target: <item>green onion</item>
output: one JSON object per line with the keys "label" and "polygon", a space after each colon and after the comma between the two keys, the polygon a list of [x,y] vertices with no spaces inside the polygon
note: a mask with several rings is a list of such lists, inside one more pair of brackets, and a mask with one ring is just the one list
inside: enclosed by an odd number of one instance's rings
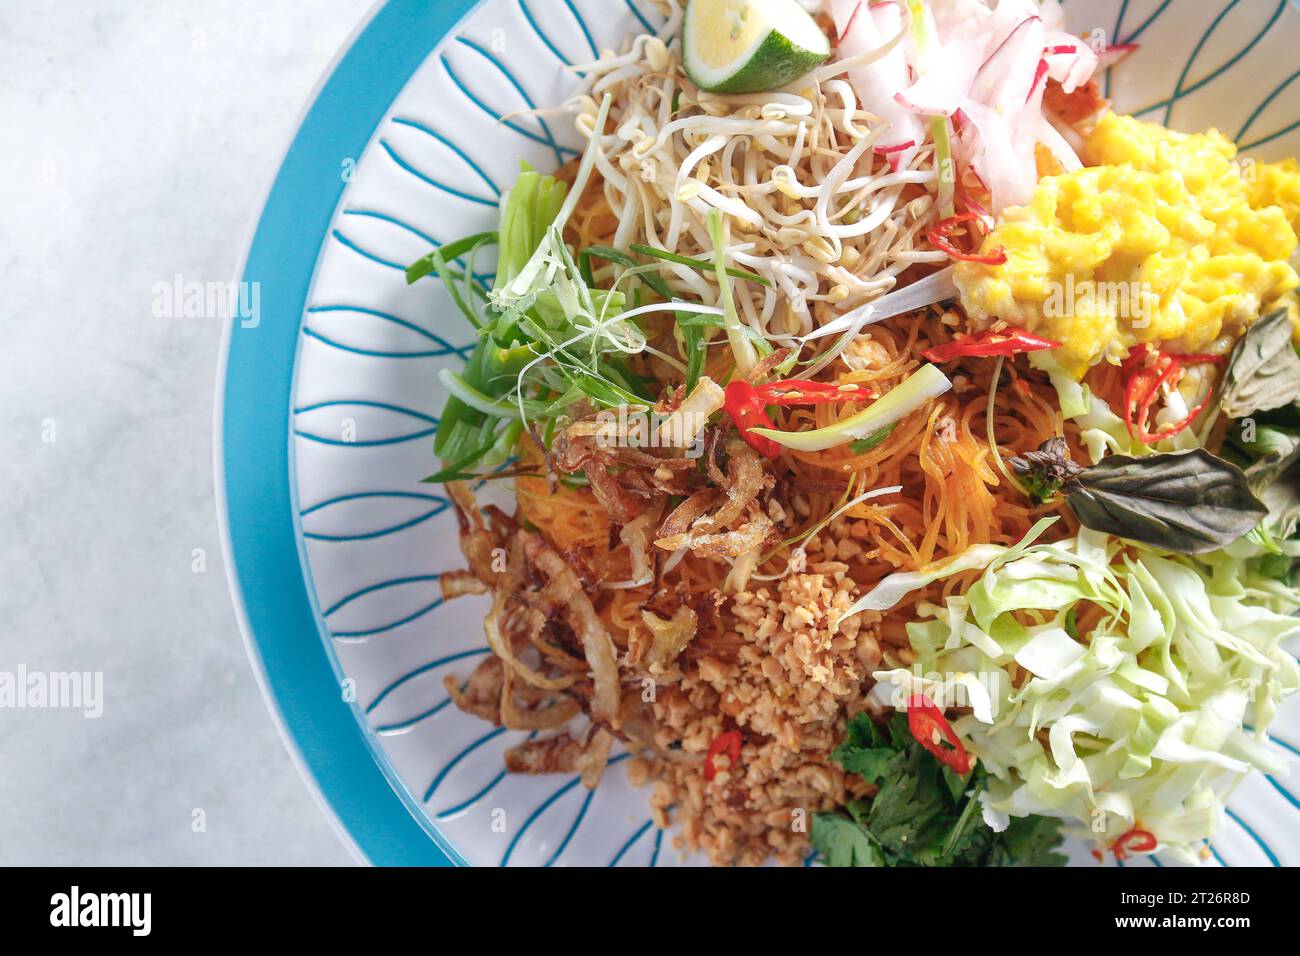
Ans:
{"label": "green onion", "polygon": [[[521,416],[520,403],[511,400],[498,400],[480,391],[467,383],[464,378],[448,369],[442,369],[439,374],[439,379],[445,388],[468,406],[490,416],[499,418],[516,419]],[[522,404],[525,410],[537,407],[537,403],[525,400]]]}
{"label": "green onion", "polygon": [[[683,329],[709,327],[723,329],[727,328],[724,316],[705,313],[694,313],[678,312],[677,317],[677,326]],[[771,354],[773,350],[771,344],[760,333],[746,325],[742,325],[741,330],[751,341],[759,353],[764,356]],[[788,361],[783,367],[788,370],[794,364]]]}
{"label": "green onion", "polygon": [[496,285],[503,288],[524,270],[552,227],[565,204],[568,192],[568,185],[552,176],[543,176],[525,165],[513,188],[502,203],[501,246]]}
{"label": "green onion", "polygon": [[433,267],[452,299],[454,303],[475,329],[480,331],[484,326],[484,320],[477,310],[463,295],[456,281],[457,276],[447,267],[445,256],[441,249],[432,253]]}
{"label": "green onion", "polygon": [[[534,290],[548,255],[567,255],[562,240],[563,231],[590,179],[595,166],[600,137],[592,136],[584,152],[574,183],[525,264],[514,274],[499,276],[494,288],[494,299],[506,302],[525,298]],[[612,105],[612,97],[607,93],[603,98],[594,129],[603,129]]]}
{"label": "green onion", "polygon": [[483,467],[495,468],[508,462],[513,455],[515,446],[524,431],[524,424],[520,421],[511,421],[497,434],[496,439],[482,460]]}
{"label": "green onion", "polygon": [[[674,253],[652,247],[639,244],[634,244],[629,247],[631,251],[668,262],[694,268],[701,271],[708,271],[714,268],[713,264],[703,260]],[[771,281],[753,272],[736,268],[727,268],[727,274],[732,277],[753,282],[768,288],[772,287]]]}
{"label": "green onion", "polygon": [[878,446],[888,439],[897,427],[897,421],[880,429],[876,432],[865,438],[853,441],[850,447],[851,452],[856,455],[863,454]]}
{"label": "green onion", "polygon": [[725,327],[738,371],[742,375],[747,375],[757,363],[758,357],[753,344],[745,332],[746,327],[740,322],[731,293],[730,281],[725,264],[725,238],[721,213],[715,209],[709,215],[709,228],[711,240],[714,246],[714,264],[719,286],[720,299],[724,313]]}
{"label": "green onion", "polygon": [[[598,141],[589,144],[573,186],[525,167],[502,203],[500,229],[445,244],[408,269],[408,282],[436,273],[444,282],[455,303],[481,334],[462,371],[442,370],[438,378],[449,394],[433,446],[446,467],[430,480],[468,479],[477,464],[492,465],[509,460],[520,438],[534,421],[548,437],[555,434],[556,420],[578,402],[588,402],[598,407],[649,406],[654,396],[646,381],[631,371],[624,358],[645,350],[646,337],[635,317],[624,312],[628,299],[642,300],[639,285],[623,292],[622,281],[636,277],[658,296],[670,301],[674,295],[658,264],[643,264],[626,253],[599,245],[573,254],[562,240],[564,227],[593,172]],[[499,246],[497,278],[489,292],[472,280],[472,254],[491,242]],[[596,289],[591,260],[598,257],[623,268],[613,289]],[[462,255],[468,260],[459,273],[447,265]],[[601,109],[602,123],[613,101],[606,95]]]}
{"label": "green onion", "polygon": [[[448,437],[445,452],[439,456],[452,463],[434,475],[424,479],[424,483],[440,483],[451,479],[447,475],[461,474],[464,470],[473,466],[491,451],[496,441],[496,435],[490,431],[485,434],[481,428],[466,427],[463,423],[447,428],[445,415],[438,433],[439,440],[445,433]],[[458,399],[453,398],[448,401],[449,406]]]}
{"label": "green onion", "polygon": [[[578,265],[586,278],[592,275],[590,264],[591,258],[597,258],[632,269],[641,269],[637,274],[648,287],[663,299],[670,301],[674,298],[673,292],[660,275],[643,267],[627,254],[608,246],[596,245],[585,248],[579,252]],[[587,278],[588,286],[595,286],[594,279]]]}
{"label": "green onion", "polygon": [[453,261],[482,244],[494,244],[498,242],[498,232],[483,232],[446,244],[408,267],[406,274],[408,284],[412,284],[422,278],[435,272],[434,259],[440,254],[445,262]]}
{"label": "green onion", "polygon": [[931,133],[936,146],[935,160],[938,173],[937,198],[940,218],[947,219],[955,215],[955,183],[956,173],[952,152],[948,117],[936,116],[931,119]]}
{"label": "green onion", "polygon": [[464,470],[477,463],[477,457],[472,456],[462,461],[446,467],[423,479],[420,483],[429,484],[441,484],[459,481],[470,481],[477,480],[480,476],[474,473]]}
{"label": "green onion", "polygon": [[866,409],[830,426],[809,431],[793,432],[757,427],[749,429],[751,433],[772,439],[782,446],[801,451],[820,451],[858,439],[869,438],[887,426],[895,423],[951,388],[951,383],[936,366],[927,364]]}
{"label": "green onion", "polygon": [[678,312],[677,317],[677,325],[681,329],[683,348],[686,354],[687,366],[683,394],[689,395],[695,388],[704,367],[707,348],[702,327],[698,325],[690,325],[682,323],[682,317],[687,314]]}

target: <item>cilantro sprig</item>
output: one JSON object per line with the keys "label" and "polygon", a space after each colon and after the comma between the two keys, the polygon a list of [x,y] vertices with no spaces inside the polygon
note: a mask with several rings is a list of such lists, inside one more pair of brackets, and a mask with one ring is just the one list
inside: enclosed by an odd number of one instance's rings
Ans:
{"label": "cilantro sprig", "polygon": [[864,713],[849,720],[846,738],[832,755],[835,761],[880,789],[872,799],[851,801],[842,812],[818,813],[813,817],[812,840],[824,863],[835,867],[852,866],[1063,866],[1067,858],[1057,851],[1063,839],[1060,820],[1043,816],[1013,817],[1007,829],[997,834],[983,820],[978,801],[987,776],[980,765],[963,777],[941,763],[915,740],[908,728],[907,717],[896,714],[884,728]]}

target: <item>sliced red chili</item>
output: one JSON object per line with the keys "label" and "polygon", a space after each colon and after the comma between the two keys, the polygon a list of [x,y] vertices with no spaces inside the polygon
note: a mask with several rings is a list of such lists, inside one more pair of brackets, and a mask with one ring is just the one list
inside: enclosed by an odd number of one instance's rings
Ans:
{"label": "sliced red chili", "polygon": [[1041,337],[1020,328],[1009,326],[1000,329],[962,338],[925,350],[922,354],[927,360],[937,363],[946,362],[961,357],[1009,356],[1022,353],[1059,348],[1060,343]]}
{"label": "sliced red chili", "polygon": [[721,754],[725,754],[733,767],[738,762],[741,754],[742,739],[739,731],[733,730],[721,733],[712,743],[707,752],[704,765],[704,777],[707,782],[714,779],[717,773],[717,769],[714,764],[714,758]]}
{"label": "sliced red chili", "polygon": [[1135,828],[1120,836],[1111,847],[1117,860],[1126,859],[1130,853],[1143,853],[1155,850],[1158,844],[1156,837],[1151,832],[1141,829]]}
{"label": "sliced red chili", "polygon": [[863,401],[874,396],[874,391],[855,385],[841,385],[796,379],[788,379],[757,386],[754,390],[765,405],[789,406],[796,405],[812,405]]}
{"label": "sliced red chili", "polygon": [[766,403],[753,386],[742,379],[735,379],[728,384],[725,391],[724,410],[735,424],[745,442],[762,455],[772,459],[779,457],[780,447],[774,440],[749,432],[753,427],[776,428],[764,408]]}
{"label": "sliced red chili", "polygon": [[932,227],[927,236],[930,243],[953,258],[963,261],[994,265],[1004,264],[1007,260],[1005,250],[1001,247],[996,247],[992,252],[985,254],[975,254],[964,252],[952,244],[951,232],[962,223],[984,223],[983,218],[971,212],[963,212],[942,220]]}
{"label": "sliced red chili", "polygon": [[[939,708],[922,695],[913,695],[908,699],[907,712],[909,729],[916,740],[942,763],[959,774],[967,774],[971,768],[970,758],[960,738],[948,722]],[[951,747],[943,747],[939,738],[947,740]]]}
{"label": "sliced red chili", "polygon": [[1124,397],[1124,419],[1129,432],[1145,444],[1173,437],[1189,427],[1207,407],[1212,396],[1213,389],[1208,389],[1200,402],[1180,421],[1149,430],[1153,405],[1164,389],[1174,390],[1184,374],[1187,366],[1204,363],[1220,364],[1225,361],[1225,356],[1202,354],[1182,356],[1153,349],[1148,343],[1143,343],[1134,349],[1122,367],[1127,376]]}

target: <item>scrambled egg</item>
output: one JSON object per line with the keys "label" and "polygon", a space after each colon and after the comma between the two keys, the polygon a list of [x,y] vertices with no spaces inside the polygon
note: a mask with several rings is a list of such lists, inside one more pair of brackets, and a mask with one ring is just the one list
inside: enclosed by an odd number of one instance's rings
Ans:
{"label": "scrambled egg", "polygon": [[1277,206],[1281,208],[1295,231],[1300,237],[1300,168],[1295,159],[1288,159],[1282,162],[1270,164],[1257,164],[1243,168],[1243,172],[1249,181],[1249,203],[1254,208]]}
{"label": "scrambled egg", "polygon": [[1289,260],[1296,251],[1300,224],[1300,168],[1294,163],[1237,165],[1235,144],[1216,131],[1188,135],[1113,113],[1103,117],[1086,146],[1087,168],[1041,179],[1030,205],[1010,209],[981,246],[984,254],[1002,246],[1008,259],[1002,266],[959,262],[956,279],[968,314],[976,326],[1000,319],[1062,343],[1056,358],[1076,376],[1100,361],[1120,362],[1135,344],[1148,341],[1174,353],[1221,352],[1263,311],[1279,304],[1293,304],[1300,279]]}

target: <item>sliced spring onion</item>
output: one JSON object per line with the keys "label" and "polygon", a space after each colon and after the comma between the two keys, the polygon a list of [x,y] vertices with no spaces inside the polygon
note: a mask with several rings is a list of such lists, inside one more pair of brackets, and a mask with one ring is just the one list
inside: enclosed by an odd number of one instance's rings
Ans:
{"label": "sliced spring onion", "polygon": [[955,216],[955,190],[956,170],[952,152],[948,116],[934,116],[931,120],[931,133],[936,146],[935,161],[938,174],[937,189],[937,199],[940,219],[947,219]]}
{"label": "sliced spring onion", "polygon": [[801,432],[790,432],[759,427],[750,429],[751,433],[770,439],[787,448],[809,452],[825,450],[857,439],[867,438],[904,417],[951,389],[951,383],[937,367],[928,364],[921,367],[906,380],[863,411],[825,428]]}
{"label": "sliced spring onion", "polygon": [[482,460],[483,466],[489,469],[494,469],[506,464],[512,458],[517,441],[524,433],[524,426],[522,422],[514,420],[508,423],[497,435],[494,443]]}
{"label": "sliced spring onion", "polygon": [[442,369],[439,373],[439,380],[446,389],[466,405],[487,415],[507,419],[521,418],[521,404],[525,413],[534,414],[542,408],[539,403],[523,400],[519,402],[503,400],[496,400],[468,384],[462,377],[449,369]]}
{"label": "sliced spring onion", "polygon": [[541,245],[567,199],[568,185],[554,176],[544,176],[535,171],[525,163],[517,180],[501,204],[500,247],[496,285],[507,286],[528,264],[537,248]]}
{"label": "sliced spring onion", "polygon": [[[542,273],[552,258],[561,252],[563,231],[592,175],[600,145],[600,135],[593,135],[587,144],[578,172],[561,208],[550,226],[545,238],[537,247],[527,262],[509,282],[499,282],[493,291],[493,302],[504,303],[522,300],[534,292]],[[603,98],[593,129],[600,131],[604,129],[612,104],[612,97],[607,93]]]}
{"label": "sliced spring onion", "polygon": [[435,272],[435,258],[440,252],[444,262],[451,262],[482,244],[493,244],[498,242],[498,232],[483,232],[448,243],[408,267],[406,274],[408,284],[412,284],[422,278]]}
{"label": "sliced spring onion", "polygon": [[[634,244],[629,247],[631,251],[650,257],[704,271],[715,269],[714,264],[703,260],[640,244]],[[756,283],[768,288],[772,287],[771,281],[760,275],[746,270],[735,268],[727,268],[727,274],[731,277]]]}
{"label": "sliced spring onion", "polygon": [[730,281],[725,262],[725,240],[721,213],[714,209],[709,216],[709,230],[714,249],[714,264],[720,291],[720,300],[724,313],[725,328],[739,374],[743,376],[748,374],[758,362],[758,356],[753,344],[745,333],[747,328],[740,321],[731,292]]}
{"label": "sliced spring onion", "polygon": [[[677,325],[684,331],[691,328],[700,329],[706,327],[725,329],[726,324],[724,315],[701,311],[695,312],[677,311]],[[759,354],[763,356],[769,355],[773,350],[771,344],[757,331],[746,325],[741,325],[741,332],[748,337]],[[793,364],[792,360],[780,366],[787,371]],[[675,307],[679,310],[688,305],[688,303],[674,303]],[[697,306],[695,308],[709,308]]]}
{"label": "sliced spring onion", "polygon": [[851,452],[856,455],[863,454],[880,445],[891,436],[897,426],[896,422],[880,429],[868,437],[856,440],[851,445]]}
{"label": "sliced spring onion", "polygon": [[[476,330],[482,330],[487,323],[475,305],[476,286],[467,268],[464,277],[464,290],[459,286],[457,280],[458,274],[448,268],[446,258],[442,250],[436,250],[432,255],[434,270],[456,306]],[[480,245],[476,245],[468,252],[472,254]],[[487,295],[484,291],[482,300],[486,301]]]}
{"label": "sliced spring onion", "polygon": [[585,248],[579,252],[577,261],[580,271],[589,287],[594,289],[596,285],[590,262],[594,257],[630,269],[638,269],[637,274],[648,287],[659,296],[667,300],[672,300],[674,296],[673,292],[662,277],[652,269],[642,266],[630,256],[614,248],[601,245],[594,245]]}
{"label": "sliced spring onion", "polygon": [[677,313],[677,322],[682,338],[682,345],[687,361],[687,369],[684,386],[687,395],[691,393],[700,379],[704,367],[706,355],[706,345],[703,328],[698,325],[683,324],[681,320],[684,313]]}

